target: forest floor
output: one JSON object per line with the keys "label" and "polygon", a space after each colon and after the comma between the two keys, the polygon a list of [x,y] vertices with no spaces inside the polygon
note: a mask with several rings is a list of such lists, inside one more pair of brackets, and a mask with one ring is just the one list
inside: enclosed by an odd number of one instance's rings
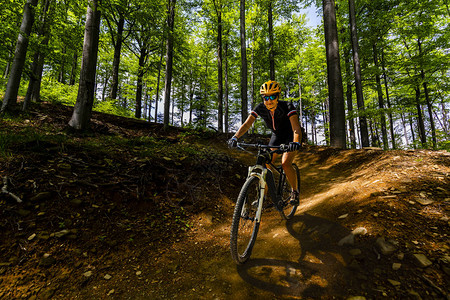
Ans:
{"label": "forest floor", "polygon": [[[91,132],[82,135],[69,132],[66,127],[73,108],[42,103],[32,107],[29,114],[0,119],[0,173],[3,188],[0,196],[0,299],[251,299],[449,299],[450,273],[449,217],[450,203],[450,153],[443,151],[425,151],[340,150],[327,147],[304,147],[294,160],[300,168],[302,183],[300,206],[295,216],[286,223],[275,210],[264,212],[259,234],[251,257],[247,264],[236,266],[229,252],[229,235],[234,202],[254,157],[247,153],[226,149],[227,136],[172,128],[165,131],[157,124],[93,112]],[[8,192],[20,198],[20,204]]]}

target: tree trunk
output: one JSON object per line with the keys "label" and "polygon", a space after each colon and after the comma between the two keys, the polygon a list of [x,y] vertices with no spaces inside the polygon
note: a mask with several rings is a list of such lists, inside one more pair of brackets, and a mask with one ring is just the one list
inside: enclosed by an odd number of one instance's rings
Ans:
{"label": "tree trunk", "polygon": [[28,0],[24,6],[23,17],[17,42],[15,51],[15,55],[8,80],[4,97],[0,113],[11,110],[16,106],[18,93],[24,65],[25,63],[30,34],[34,20],[34,10],[39,0]]}
{"label": "tree trunk", "polygon": [[[171,125],[175,125],[174,122],[174,115],[175,101],[171,101],[171,119],[170,123]],[[172,90],[171,94],[173,95],[174,93],[174,85],[171,86]]]}
{"label": "tree trunk", "polygon": [[225,121],[224,119],[225,125],[225,133],[229,133],[229,92],[228,73],[228,44],[226,41],[224,50],[225,78],[225,99],[224,103],[225,117]]}
{"label": "tree trunk", "polygon": [[118,22],[117,25],[117,39],[114,48],[113,68],[111,86],[110,96],[108,96],[112,99],[116,99],[117,98],[117,94],[119,81],[119,70],[121,54],[121,50],[123,41],[123,35],[124,25],[125,21],[123,16],[121,14]]}
{"label": "tree trunk", "polygon": [[185,97],[186,93],[185,88],[185,78],[183,75],[181,85],[181,103],[179,108],[180,110],[180,119],[181,127],[184,127],[184,121],[183,119],[185,107]]}
{"label": "tree trunk", "polygon": [[416,141],[414,129],[413,122],[413,117],[411,113],[409,115],[409,123],[411,132],[412,144],[414,149],[416,149]]}
{"label": "tree trunk", "polygon": [[64,84],[65,84],[65,67],[66,51],[66,45],[64,45],[62,51],[62,57],[61,68],[58,77],[58,82]]}
{"label": "tree trunk", "polygon": [[275,80],[275,66],[274,49],[274,45],[273,24],[273,19],[272,4],[272,0],[269,0],[268,7],[268,25],[269,45],[269,56],[270,74],[270,78],[271,80]]}
{"label": "tree trunk", "polygon": [[384,51],[382,51],[381,54],[381,59],[383,75],[385,88],[386,94],[386,99],[389,111],[388,115],[389,119],[391,136],[392,142],[392,148],[395,149],[397,148],[395,139],[394,126],[392,113],[390,100],[388,86],[387,81],[387,77],[385,65],[384,55]]}
{"label": "tree trunk", "polygon": [[139,60],[139,64],[137,80],[136,94],[136,98],[135,117],[137,118],[141,118],[142,104],[142,94],[143,80],[145,64],[147,53],[147,49],[146,47],[142,47],[140,53]]}
{"label": "tree trunk", "polygon": [[400,113],[402,122],[402,124],[404,132],[405,139],[406,145],[409,145],[409,140],[407,134],[407,128],[405,118],[403,113]]}
{"label": "tree trunk", "polygon": [[71,119],[68,125],[77,130],[84,130],[88,128],[90,121],[95,94],[95,88],[96,68],[98,52],[101,11],[99,8],[100,0],[89,0],[88,4],[85,29],[84,40],[83,53],[80,74],[80,79],[77,99]]}
{"label": "tree trunk", "polygon": [[196,86],[192,83],[194,79],[193,78],[193,73],[191,69],[190,85],[189,100],[189,125],[192,125],[193,117],[193,100],[195,89]]}
{"label": "tree trunk", "polygon": [[73,86],[75,84],[76,80],[76,72],[78,64],[78,52],[75,50],[73,57],[73,61],[72,65],[70,78],[69,81],[69,85]]}
{"label": "tree trunk", "polygon": [[[7,62],[3,76],[5,79],[8,77],[10,71],[11,63],[12,57],[13,59],[12,49],[10,51],[8,46],[8,57]],[[14,46],[12,42],[11,44],[11,48]]]}
{"label": "tree trunk", "polygon": [[158,67],[157,86],[155,98],[155,123],[157,123],[158,104],[159,102],[160,84],[161,71],[162,67],[162,62],[164,54],[164,49],[163,44],[164,46],[164,41],[162,41],[161,50],[160,61],[159,59]]}
{"label": "tree trunk", "polygon": [[170,97],[172,76],[173,60],[173,34],[175,15],[175,10],[176,0],[168,0],[168,13],[167,18],[168,30],[167,34],[166,57],[166,66],[165,79],[164,102],[164,119],[163,123],[164,125],[164,129],[167,129],[169,125],[170,111]]}
{"label": "tree trunk", "polygon": [[330,130],[330,146],[341,148],[346,148],[346,132],[345,128],[346,124],[342,81],[340,65],[339,50],[337,28],[336,22],[335,5],[334,0],[323,0],[323,13],[325,33],[326,52],[329,93]]}
{"label": "tree trunk", "polygon": [[218,19],[218,23],[217,44],[217,53],[218,79],[218,132],[221,133],[223,132],[223,78],[222,55],[222,8],[220,3],[220,7],[216,8],[217,15]]}
{"label": "tree trunk", "polygon": [[206,128],[207,124],[207,116],[206,118],[207,112],[206,114],[208,99],[208,81],[207,83],[208,75],[208,60],[209,52],[207,52],[205,56],[205,68],[204,83],[204,87],[203,91],[204,91],[203,99],[201,100],[200,107],[200,114],[199,123],[202,128]]}
{"label": "tree trunk", "polygon": [[245,20],[245,0],[240,0],[240,33],[241,55],[241,71],[240,75],[241,83],[241,121],[243,122],[247,119],[248,113],[248,104],[247,91],[248,87],[247,78],[247,66],[246,47],[246,43]]}
{"label": "tree trunk", "polygon": [[[428,87],[426,79],[425,72],[422,68],[421,70],[421,76],[423,84],[424,92],[428,111],[429,117],[432,136],[432,141],[433,149],[437,149],[437,142],[435,124],[433,115],[432,110],[432,104],[429,96]],[[420,38],[418,41],[419,54],[421,57],[422,53],[422,50]]]}
{"label": "tree trunk", "polygon": [[[252,38],[251,57],[251,61],[250,80],[250,96],[251,108],[253,108],[256,106],[254,89],[255,77],[255,69],[254,64],[255,66],[254,55],[254,48],[253,46],[255,42],[255,27],[253,23],[252,28]],[[254,126],[255,124],[251,127],[251,133],[254,134],[255,132],[256,127]]]}
{"label": "tree trunk", "polygon": [[329,101],[324,101],[326,102],[322,103],[323,107],[322,110],[323,114],[322,117],[324,121],[324,133],[326,141],[326,145],[329,146],[330,144],[330,129],[329,131],[330,123],[330,108]]}
{"label": "tree trunk", "polygon": [[376,42],[374,42],[372,46],[373,46],[373,57],[376,75],[375,73],[376,81],[376,83],[378,98],[379,107],[380,111],[380,118],[382,135],[383,145],[383,149],[386,150],[388,149],[388,142],[386,124],[386,120],[384,108],[384,101],[382,91],[381,80],[379,72],[378,61],[378,51]]}
{"label": "tree trunk", "polygon": [[443,125],[442,127],[446,135],[450,134],[449,133],[449,120],[447,116],[447,111],[445,102],[443,97],[441,97],[441,104],[440,102],[442,113]]}
{"label": "tree trunk", "polygon": [[358,36],[357,32],[355,10],[355,4],[354,0],[349,0],[349,8],[351,35],[351,44],[352,44],[355,79],[355,85],[359,115],[361,142],[362,147],[369,147],[369,141],[367,125],[367,120],[365,114],[364,100],[362,88],[361,69],[360,65]]}
{"label": "tree trunk", "polygon": [[299,117],[300,125],[303,126],[303,118],[302,99],[302,89],[301,80],[300,67],[298,63],[297,65],[297,74],[298,80],[299,98],[298,105],[297,109],[299,113]]}
{"label": "tree trunk", "polygon": [[347,105],[348,115],[350,115],[349,121],[349,128],[350,146],[352,149],[356,149],[356,143],[355,128],[353,115],[353,111],[352,88],[351,77],[350,54],[350,49],[349,47],[345,47],[345,66],[347,82],[346,97],[347,101]]}
{"label": "tree trunk", "polygon": [[38,101],[40,97],[40,87],[42,76],[43,67],[44,61],[44,53],[42,48],[47,47],[49,40],[49,16],[48,11],[51,4],[52,0],[46,0],[42,9],[41,18],[41,26],[38,35],[43,37],[39,47],[35,52],[32,64],[31,69],[30,79],[26,95],[24,101],[22,110],[26,111],[29,105],[33,101]]}
{"label": "tree trunk", "polygon": [[418,87],[415,89],[416,93],[416,105],[418,116],[418,122],[419,136],[421,141],[422,147],[425,147],[426,143],[426,139],[424,122],[423,117],[422,111],[420,103],[420,88]]}
{"label": "tree trunk", "polygon": [[102,95],[101,100],[104,101],[106,97],[106,88],[108,85],[110,75],[108,71],[106,71],[105,74],[103,82]]}

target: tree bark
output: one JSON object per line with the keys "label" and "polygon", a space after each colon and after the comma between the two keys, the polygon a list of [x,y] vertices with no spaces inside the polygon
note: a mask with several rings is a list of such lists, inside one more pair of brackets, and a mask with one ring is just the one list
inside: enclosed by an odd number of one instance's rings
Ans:
{"label": "tree bark", "polygon": [[85,29],[84,40],[83,53],[80,74],[80,79],[77,99],[71,119],[68,125],[77,130],[84,130],[88,128],[90,121],[95,94],[95,90],[96,68],[98,52],[99,38],[101,11],[98,7],[102,0],[89,0],[88,4]]}
{"label": "tree bark", "polygon": [[70,78],[69,81],[69,85],[73,86],[75,84],[76,80],[76,72],[78,64],[78,54],[76,50],[75,49],[73,57],[73,61],[72,65]]}
{"label": "tree bark", "polygon": [[225,133],[229,133],[229,93],[228,72],[228,44],[226,41],[224,51],[224,57],[225,85],[225,94],[224,105],[225,121],[224,119],[225,127]]}
{"label": "tree bark", "polygon": [[298,105],[297,109],[299,113],[299,117],[300,125],[303,126],[303,118],[302,99],[302,89],[301,80],[300,67],[298,63],[297,65],[297,74],[299,94],[299,98]]}
{"label": "tree bark", "polygon": [[[422,68],[421,71],[421,76],[423,84],[424,92],[428,111],[432,136],[432,143],[433,149],[437,149],[437,142],[435,124],[433,115],[432,110],[432,104],[429,96],[428,87],[426,79],[425,72]],[[418,39],[418,43],[419,55],[420,57],[422,54],[422,44],[420,40],[421,39]]]}
{"label": "tree bark", "polygon": [[273,24],[273,23],[272,0],[269,0],[268,7],[268,24],[269,44],[269,56],[270,74],[270,78],[271,80],[275,80],[275,70],[274,45]]}
{"label": "tree bark", "polygon": [[141,49],[139,57],[139,60],[138,65],[139,63],[137,78],[136,96],[135,103],[136,101],[135,112],[135,117],[137,118],[141,118],[142,104],[142,96],[143,80],[146,57],[147,57],[147,47],[143,46]]}
{"label": "tree bark", "polygon": [[361,142],[362,147],[369,147],[369,139],[367,125],[367,120],[365,114],[364,100],[362,88],[361,69],[360,65],[358,36],[357,31],[355,11],[355,4],[354,0],[349,0],[349,14],[351,33],[351,44],[352,44],[355,80],[355,85],[359,115]]}
{"label": "tree bark", "polygon": [[248,87],[247,78],[247,66],[246,47],[246,43],[245,20],[245,0],[240,0],[240,33],[241,55],[241,71],[240,75],[241,83],[241,121],[243,122],[247,119],[248,113],[248,102],[247,91]]}
{"label": "tree bark", "polygon": [[392,144],[392,148],[395,149],[397,148],[396,142],[395,140],[394,125],[391,107],[389,92],[387,80],[387,76],[386,72],[384,56],[384,51],[382,51],[381,54],[381,60],[383,75],[385,88],[386,94],[386,99],[389,111],[388,116],[389,117],[390,129]]}
{"label": "tree bark", "polygon": [[117,24],[117,38],[114,47],[113,69],[112,76],[110,96],[108,96],[112,99],[116,99],[117,97],[118,86],[119,80],[119,71],[121,52],[123,40],[124,23],[125,23],[124,17],[121,15]]}
{"label": "tree bark", "polygon": [[168,30],[167,34],[166,57],[166,66],[165,79],[164,102],[164,118],[163,122],[164,126],[164,129],[167,129],[169,125],[170,111],[170,103],[171,83],[172,79],[173,59],[173,33],[175,17],[175,10],[176,0],[168,0],[168,11],[167,20]]}
{"label": "tree bark", "polygon": [[58,75],[58,82],[64,84],[65,84],[65,61],[67,49],[66,51],[66,45],[64,45],[61,54],[62,52],[62,58],[61,67],[60,71]]}
{"label": "tree bark", "polygon": [[405,118],[403,113],[400,113],[401,118],[402,122],[403,129],[405,138],[406,145],[409,145],[409,140],[407,134],[407,128]]}
{"label": "tree bark", "polygon": [[15,54],[11,69],[6,88],[0,113],[14,109],[17,103],[17,98],[24,65],[25,63],[29,41],[29,37],[34,21],[34,10],[39,0],[28,0],[24,6],[23,17],[18,38],[16,45]]}
{"label": "tree bark", "polygon": [[342,79],[341,73],[339,51],[337,27],[336,22],[335,5],[334,0],[323,0],[323,13],[325,33],[326,52],[329,93],[330,132],[330,146],[341,148],[346,148],[346,126]]}
{"label": "tree bark", "polygon": [[418,86],[415,90],[416,92],[416,105],[418,117],[418,123],[419,135],[422,146],[423,147],[425,147],[426,143],[426,139],[424,122],[423,117],[422,111],[420,103],[420,89]]}
{"label": "tree bark", "polygon": [[29,83],[26,96],[23,105],[22,110],[26,111],[29,105],[33,101],[38,101],[40,97],[40,88],[42,76],[44,61],[45,54],[43,50],[48,45],[49,39],[49,28],[50,26],[49,13],[48,13],[52,0],[46,0],[43,7],[41,20],[42,24],[38,34],[43,37],[39,49],[35,52],[31,68],[30,80]]}
{"label": "tree bark", "polygon": [[[5,80],[8,76],[10,71],[11,63],[12,57],[13,59],[12,49],[10,50],[8,46],[8,57],[7,62],[4,73],[3,74],[3,78],[5,78]],[[11,44],[11,49],[14,46],[12,42]]]}
{"label": "tree bark", "polygon": [[164,55],[164,40],[162,40],[161,47],[161,52],[160,59],[158,65],[157,87],[156,91],[155,100],[155,113],[154,118],[156,124],[157,122],[158,105],[159,101],[160,85],[161,70],[162,68],[162,62]]}
{"label": "tree bark", "polygon": [[215,2],[216,8],[216,12],[218,20],[217,35],[217,59],[218,73],[217,77],[218,83],[218,132],[223,133],[223,76],[222,55],[223,57],[222,50],[222,6],[219,0],[218,7]]}
{"label": "tree bark", "polygon": [[383,145],[383,149],[386,150],[388,149],[388,142],[386,124],[386,120],[384,108],[384,102],[381,83],[381,80],[379,72],[378,54],[378,50],[376,42],[374,42],[373,45],[373,57],[376,75],[375,73],[376,81],[376,83],[378,98],[380,113],[380,118],[382,134]]}
{"label": "tree bark", "polygon": [[353,110],[352,87],[351,79],[350,53],[350,49],[349,47],[345,47],[345,66],[347,81],[346,97],[347,101],[347,106],[348,114],[353,117],[350,117],[348,123],[349,121],[349,128],[350,146],[352,149],[356,149],[356,142],[355,127],[353,115]]}

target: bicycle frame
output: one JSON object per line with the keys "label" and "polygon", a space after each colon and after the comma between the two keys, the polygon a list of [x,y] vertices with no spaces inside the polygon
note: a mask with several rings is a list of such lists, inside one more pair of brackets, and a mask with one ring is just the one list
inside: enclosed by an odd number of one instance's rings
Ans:
{"label": "bicycle frame", "polygon": [[[274,203],[276,208],[278,209],[278,204],[280,200],[281,196],[281,184],[284,179],[284,173],[282,167],[277,167],[271,163],[270,159],[265,154],[269,153],[268,151],[264,151],[266,153],[261,153],[262,151],[260,148],[257,155],[257,161],[256,165],[249,167],[247,178],[254,176],[254,177],[258,177],[262,192],[260,196],[259,204],[255,218],[256,222],[260,222],[262,210],[263,203],[266,192],[265,191],[267,187],[268,187],[271,198]],[[272,170],[268,169],[265,162],[274,167],[274,168],[280,175],[280,180],[278,188],[276,186]],[[241,214],[245,214],[244,210]]]}

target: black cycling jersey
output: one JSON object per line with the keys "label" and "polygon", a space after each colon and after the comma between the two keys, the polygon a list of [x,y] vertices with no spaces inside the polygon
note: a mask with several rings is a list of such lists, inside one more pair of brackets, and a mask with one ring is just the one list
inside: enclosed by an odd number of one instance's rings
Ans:
{"label": "black cycling jersey", "polygon": [[293,132],[291,123],[289,119],[292,116],[298,114],[294,106],[291,102],[279,101],[277,107],[272,116],[271,112],[265,107],[264,103],[259,104],[251,111],[251,115],[256,118],[259,116],[263,119],[268,127],[272,132],[272,137],[269,145],[279,145],[283,143],[288,143],[293,141]]}

